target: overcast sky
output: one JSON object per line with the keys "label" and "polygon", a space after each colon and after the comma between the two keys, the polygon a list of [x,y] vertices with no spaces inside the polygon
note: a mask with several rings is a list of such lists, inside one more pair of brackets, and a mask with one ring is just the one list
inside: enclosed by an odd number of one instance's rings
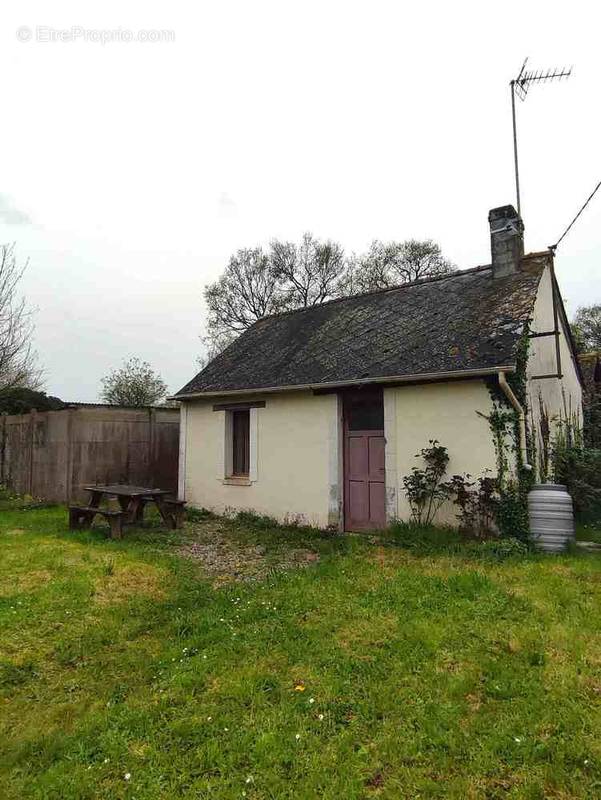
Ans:
{"label": "overcast sky", "polygon": [[[30,262],[23,288],[37,311],[37,348],[47,372],[46,391],[68,400],[97,400],[101,375],[133,354],[151,362],[174,392],[193,376],[203,318],[202,286],[218,276],[234,249],[266,242],[272,237],[297,238],[306,230],[339,240],[347,250],[362,250],[374,239],[434,238],[461,268],[489,262],[488,209],[515,201],[508,83],[528,54],[532,68],[574,64],[573,78],[557,85],[535,86],[518,110],[526,249],[537,250],[554,243],[601,177],[600,16],[591,2],[349,2],[299,0],[167,3],[163,2],[34,2],[5,0],[1,7],[2,149],[0,192],[0,241],[16,241],[19,257]],[[558,250],[557,273],[570,315],[582,303],[601,302],[601,192]],[[137,42],[138,31],[173,31],[158,42]],[[105,44],[93,40],[117,29],[123,32]],[[47,41],[62,31],[74,41]]]}

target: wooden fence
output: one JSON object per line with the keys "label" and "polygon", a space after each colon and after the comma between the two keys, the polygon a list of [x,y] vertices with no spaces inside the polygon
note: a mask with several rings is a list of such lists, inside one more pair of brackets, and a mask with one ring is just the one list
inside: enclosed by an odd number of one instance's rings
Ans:
{"label": "wooden fence", "polygon": [[178,491],[179,409],[135,409],[106,406],[79,406],[61,410],[0,417],[0,482],[17,493],[58,502],[84,499],[83,486],[96,483],[126,483]]}

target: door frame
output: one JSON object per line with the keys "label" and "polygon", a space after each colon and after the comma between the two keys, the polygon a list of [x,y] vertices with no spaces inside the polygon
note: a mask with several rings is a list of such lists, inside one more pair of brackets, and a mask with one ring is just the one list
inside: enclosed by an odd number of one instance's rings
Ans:
{"label": "door frame", "polygon": [[[341,417],[340,431],[342,439],[341,455],[342,479],[342,507],[341,522],[343,531],[362,532],[369,532],[369,530],[377,530],[381,526],[367,527],[356,530],[350,526],[350,519],[348,491],[348,443],[349,439],[348,432],[348,402],[354,396],[361,396],[365,397],[371,395],[381,403],[382,409],[382,428],[352,431],[356,434],[370,435],[380,435],[384,442],[384,453],[386,454],[385,418],[384,409],[384,392],[382,386],[371,387],[350,389],[339,393]],[[386,494],[387,477],[386,462],[385,456],[383,481],[384,485],[384,500],[383,515],[385,522],[387,519]]]}

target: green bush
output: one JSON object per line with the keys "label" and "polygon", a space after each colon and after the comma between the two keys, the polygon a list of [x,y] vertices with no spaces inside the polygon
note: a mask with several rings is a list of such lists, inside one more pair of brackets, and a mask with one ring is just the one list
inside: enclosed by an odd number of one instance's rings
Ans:
{"label": "green bush", "polygon": [[601,513],[601,450],[575,446],[560,449],[554,459],[555,481],[566,486],[574,504],[575,511],[580,514],[588,514],[597,518]]}
{"label": "green bush", "polygon": [[449,460],[447,448],[443,446],[436,440],[429,440],[429,445],[414,456],[423,460],[425,464],[424,468],[413,467],[410,474],[403,478],[404,489],[411,509],[413,522],[418,525],[430,525],[433,521],[439,508],[449,495],[449,487],[442,482]]}
{"label": "green bush", "polygon": [[574,419],[561,419],[552,447],[552,464],[554,480],[558,483],[565,485],[572,498],[576,514],[597,517],[601,514],[601,449],[588,448],[585,444],[582,432]]}
{"label": "green bush", "polygon": [[516,539],[526,543],[529,538],[529,521],[527,501],[527,495],[520,487],[517,482],[509,482],[500,494],[495,513],[495,517],[501,538]]}
{"label": "green bush", "polygon": [[44,392],[36,391],[23,387],[14,387],[16,388],[6,389],[0,392],[0,413],[9,414],[27,414],[33,409],[41,412],[53,410],[60,410],[67,407],[65,403],[57,397],[49,396]]}

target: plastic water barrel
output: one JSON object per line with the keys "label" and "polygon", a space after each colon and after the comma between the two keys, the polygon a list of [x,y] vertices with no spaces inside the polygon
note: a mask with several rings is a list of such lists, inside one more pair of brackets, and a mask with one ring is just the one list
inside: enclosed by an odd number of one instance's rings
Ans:
{"label": "plastic water barrel", "polygon": [[566,486],[557,484],[540,484],[533,487],[528,496],[528,501],[530,528],[531,537],[536,547],[544,552],[561,552],[566,549],[568,542],[574,540],[574,525],[572,499],[567,491]]}

